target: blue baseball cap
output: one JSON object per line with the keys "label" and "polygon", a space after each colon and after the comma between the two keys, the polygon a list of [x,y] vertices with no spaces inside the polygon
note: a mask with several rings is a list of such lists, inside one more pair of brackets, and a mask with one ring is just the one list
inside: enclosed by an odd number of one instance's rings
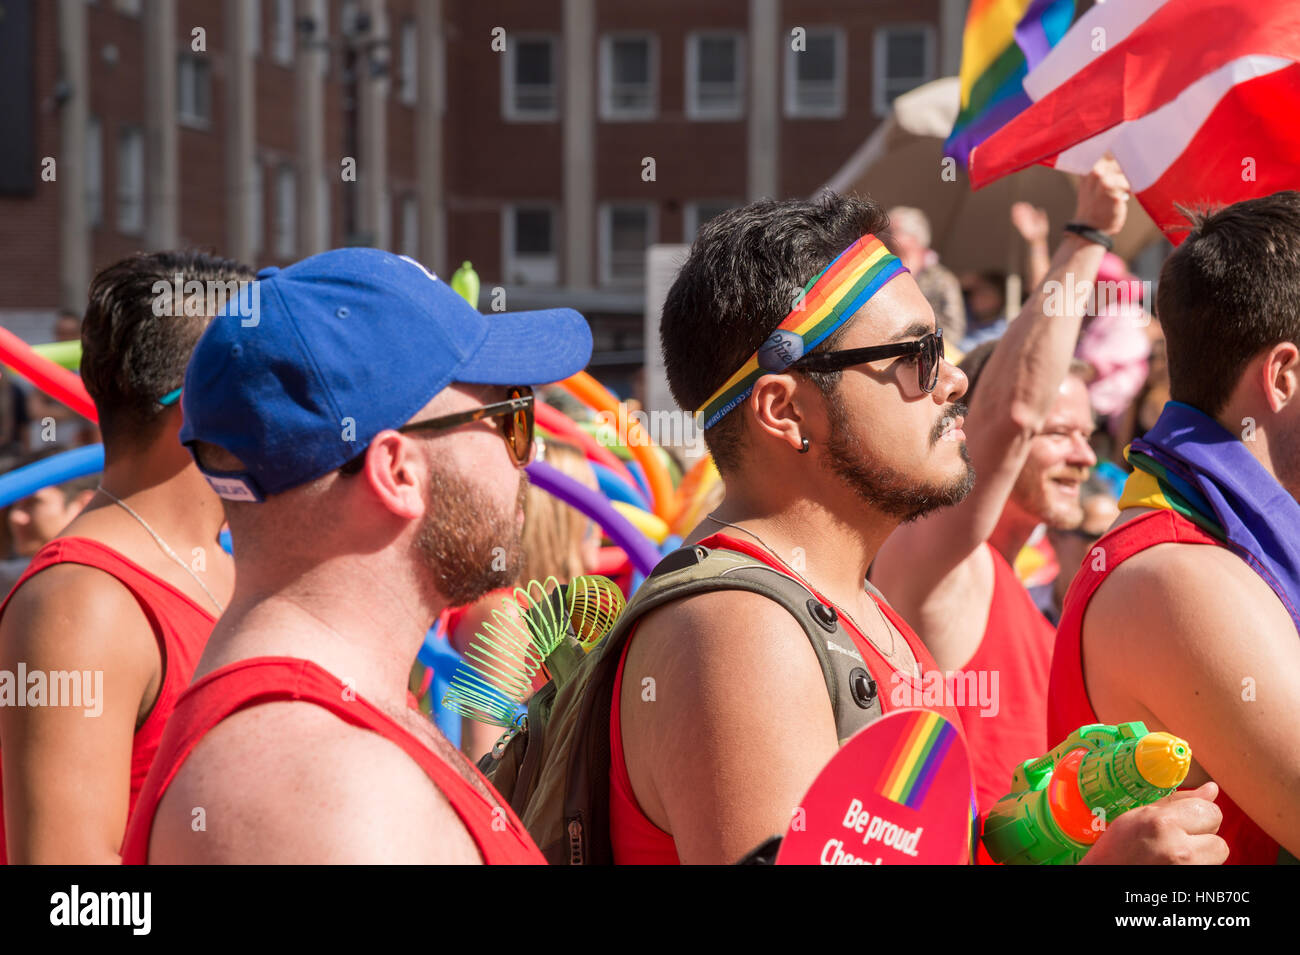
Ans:
{"label": "blue baseball cap", "polygon": [[266,268],[230,298],[198,341],[187,367],[181,399],[184,420],[179,439],[192,451],[197,440],[223,448],[246,465],[243,471],[200,469],[221,498],[255,502],[319,478],[364,451],[377,433],[406,424],[451,382],[512,386],[550,384],[584,369],[593,350],[590,329],[581,314],[568,308],[482,315],[448,285],[411,258],[375,249],[346,247],[312,256],[284,269]]}

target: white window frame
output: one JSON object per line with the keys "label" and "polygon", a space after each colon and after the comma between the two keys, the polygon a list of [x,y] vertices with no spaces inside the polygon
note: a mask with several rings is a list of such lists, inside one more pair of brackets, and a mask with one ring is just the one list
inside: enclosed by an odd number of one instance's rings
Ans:
{"label": "white window frame", "polygon": [[700,218],[701,206],[706,204],[711,205],[725,205],[728,210],[745,204],[743,200],[729,199],[701,199],[691,201],[685,204],[683,218],[684,242],[688,244],[694,241],[702,222]]}
{"label": "white window frame", "polygon": [[[273,254],[280,259],[292,259],[296,254],[298,242],[297,231],[298,226],[297,193],[297,172],[291,164],[285,163],[276,167],[274,179],[274,193]],[[285,196],[288,196],[288,209],[285,208]]]}
{"label": "white window frame", "polygon": [[296,34],[296,22],[294,6],[294,0],[272,0],[271,47],[271,59],[276,65],[291,66],[294,61]]}
{"label": "white window frame", "polygon": [[658,229],[658,209],[656,204],[647,202],[627,201],[612,201],[600,204],[599,225],[599,272],[602,285],[618,287],[640,287],[644,285],[644,272],[639,280],[613,276],[612,226],[612,213],[617,208],[639,207],[648,211],[646,245],[647,249],[657,241]]}
{"label": "white window frame", "polygon": [[408,19],[401,23],[398,33],[398,50],[399,56],[397,82],[393,84],[399,102],[405,105],[415,105],[418,95],[418,37],[416,21]]}
{"label": "white window frame", "polygon": [[832,80],[835,102],[828,107],[809,107],[799,105],[797,94],[797,73],[798,57],[807,55],[806,51],[795,51],[788,42],[785,46],[785,79],[784,86],[785,114],[787,118],[842,118],[846,112],[847,45],[845,32],[841,27],[830,25],[819,25],[806,27],[807,35],[831,33],[834,41],[836,71]]}
{"label": "white window frame", "polygon": [[103,223],[103,125],[99,118],[93,115],[87,117],[85,144],[85,211],[88,229],[101,228]]}
{"label": "white window frame", "polygon": [[[213,88],[211,64],[204,55],[198,55],[184,52],[179,55],[177,67],[177,120],[181,125],[198,129],[207,129],[211,127],[213,100]],[[198,111],[198,89],[206,85],[206,115]],[[189,77],[192,81],[191,90],[195,102],[187,103],[186,91],[187,87],[185,66],[190,65]],[[206,78],[205,84],[200,78]]]}
{"label": "white window frame", "polygon": [[[510,122],[552,122],[558,119],[560,95],[559,72],[561,64],[559,37],[554,34],[536,33],[509,34],[507,41],[507,50],[502,59],[502,95],[501,106],[503,119]],[[549,110],[519,110],[515,102],[515,65],[514,54],[517,48],[514,44],[521,42],[534,42],[547,41],[551,48],[553,104]]]}
{"label": "white window frame", "polygon": [[[737,31],[710,30],[689,32],[686,42],[686,115],[689,120],[736,120],[744,117],[746,96],[746,60],[745,35]],[[706,39],[730,39],[735,43],[736,85],[736,100],[734,106],[722,107],[705,107],[699,101],[699,85],[698,74],[700,42]]]}
{"label": "white window frame", "polygon": [[[552,286],[558,285],[560,280],[559,263],[560,232],[559,225],[559,206],[555,203],[544,201],[532,202],[521,202],[504,206],[502,210],[502,246],[503,280],[507,285]],[[550,216],[552,251],[549,256],[533,255],[521,256],[516,253],[516,214],[521,211],[540,211],[547,211]],[[516,276],[521,270],[525,276],[524,282],[517,281]]]}
{"label": "white window frame", "polygon": [[[620,31],[601,35],[600,41],[600,73],[599,108],[600,118],[605,121],[644,121],[656,119],[658,109],[659,63],[658,37],[652,32]],[[615,108],[613,101],[613,46],[616,41],[633,39],[648,41],[649,91],[648,107],[636,110]]]}
{"label": "white window frame", "polygon": [[923,40],[923,76],[915,85],[919,86],[936,78],[937,50],[937,37],[934,25],[922,23],[897,23],[875,29],[873,37],[872,94],[873,110],[878,117],[887,116],[893,106],[888,100],[886,87],[888,78],[886,74],[888,42],[892,33],[920,32]]}
{"label": "white window frame", "polygon": [[[139,235],[143,233],[145,222],[145,139],[143,127],[134,125],[123,125],[118,127],[117,143],[116,194],[116,221],[117,231],[125,235]],[[134,150],[127,150],[128,141],[135,143]],[[134,155],[127,154],[134,151]]]}

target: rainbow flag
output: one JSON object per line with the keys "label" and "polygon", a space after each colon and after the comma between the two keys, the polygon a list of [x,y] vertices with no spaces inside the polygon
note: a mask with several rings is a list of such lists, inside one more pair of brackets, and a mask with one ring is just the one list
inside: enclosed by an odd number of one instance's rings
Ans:
{"label": "rainbow flag", "polygon": [[910,729],[901,736],[883,769],[877,789],[884,797],[915,810],[921,806],[943,760],[957,735],[954,727],[936,712],[926,710],[918,712]]}
{"label": "rainbow flag", "polygon": [[964,29],[961,70],[961,109],[945,147],[945,154],[956,159],[966,168],[971,150],[1029,106],[1032,102],[1022,85],[1024,78],[1062,37],[1075,20],[1075,0],[972,0]]}

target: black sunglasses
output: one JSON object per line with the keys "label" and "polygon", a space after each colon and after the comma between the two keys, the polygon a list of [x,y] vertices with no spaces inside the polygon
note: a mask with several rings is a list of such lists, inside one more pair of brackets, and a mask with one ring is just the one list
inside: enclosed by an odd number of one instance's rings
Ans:
{"label": "black sunglasses", "polygon": [[918,380],[923,391],[930,394],[936,386],[940,364],[945,354],[941,328],[914,341],[809,354],[790,365],[791,370],[812,371],[837,371],[854,365],[883,359],[916,354],[918,358]]}
{"label": "black sunglasses", "polygon": [[[507,418],[501,430],[515,467],[522,468],[532,460],[534,429],[534,396],[531,387],[511,388],[507,400],[428,420],[410,423],[394,429],[400,433],[446,430],[477,421],[494,418]],[[367,452],[363,451],[340,467],[339,472],[345,475],[354,475],[361,472]]]}

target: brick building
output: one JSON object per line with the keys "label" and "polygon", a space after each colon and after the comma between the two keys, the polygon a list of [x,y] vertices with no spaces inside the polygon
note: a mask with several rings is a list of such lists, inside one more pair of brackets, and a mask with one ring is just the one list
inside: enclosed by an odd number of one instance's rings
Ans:
{"label": "brick building", "polygon": [[644,251],[649,244],[683,242],[714,212],[757,197],[812,194],[863,143],[897,94],[957,68],[966,0],[510,0],[498,3],[446,0],[4,0],[0,26],[0,105],[6,117],[0,163],[0,322],[39,340],[61,305],[80,309],[93,271],[136,250],[194,245],[257,264],[281,264],[352,241],[414,255],[444,276],[468,258],[482,277],[485,310],[495,289],[510,309],[569,303],[590,317],[597,337],[596,364],[625,388],[641,360]]}

